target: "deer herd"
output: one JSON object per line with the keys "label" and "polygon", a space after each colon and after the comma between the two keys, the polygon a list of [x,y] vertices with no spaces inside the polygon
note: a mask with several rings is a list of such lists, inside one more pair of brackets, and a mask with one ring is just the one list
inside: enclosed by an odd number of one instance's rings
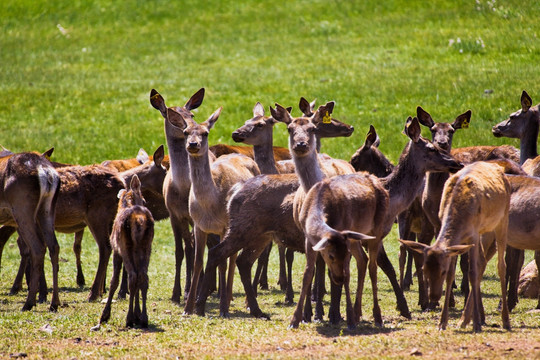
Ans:
{"label": "deer herd", "polygon": [[[333,118],[334,101],[317,107],[301,97],[301,117],[291,116],[291,109],[276,103],[267,114],[259,102],[253,109],[253,117],[231,134],[234,141],[252,146],[208,145],[208,135],[220,117],[221,107],[202,122],[197,122],[192,111],[202,105],[205,89],[200,89],[182,106],[169,107],[157,90],[150,91],[150,104],[162,114],[169,156],[160,145],[151,158],[142,150],[136,159],[106,161],[101,164],[82,166],[50,162],[51,149],[42,155],[34,152],[14,153],[4,149],[0,154],[0,253],[10,236],[17,231],[21,263],[10,293],[20,292],[25,275],[29,291],[22,310],[29,310],[46,299],[47,291],[44,268],[44,255],[49,249],[53,284],[50,311],[57,311],[60,304],[58,289],[59,246],[54,232],[75,233],[73,249],[77,260],[77,285],[85,285],[80,256],[84,228],[88,227],[99,248],[99,263],[87,300],[98,300],[104,295],[107,264],[113,254],[113,271],[107,301],[99,323],[109,321],[114,293],[120,285],[119,298],[130,294],[126,326],[148,327],[147,305],[148,271],[155,222],[169,217],[175,241],[175,272],[171,301],[180,304],[185,298],[184,313],[203,315],[209,294],[218,289],[220,316],[229,317],[235,267],[237,266],[251,316],[269,318],[257,303],[257,288],[267,286],[268,256],[273,243],[278,247],[280,263],[279,282],[287,303],[293,304],[292,265],[295,251],[307,256],[299,297],[289,327],[298,327],[301,321],[323,320],[326,267],[330,281],[329,322],[341,322],[340,299],[344,288],[347,328],[354,328],[362,315],[362,298],[365,275],[369,274],[373,297],[373,321],[376,326],[384,326],[378,296],[378,265],[391,282],[400,315],[412,318],[403,293],[411,285],[412,262],[416,267],[420,309],[435,310],[444,294],[439,330],[447,327],[450,307],[455,306],[453,288],[458,255],[463,276],[461,287],[466,299],[460,326],[464,327],[472,320],[474,332],[481,331],[485,318],[479,286],[488,261],[497,253],[497,268],[501,286],[501,312],[503,328],[511,329],[509,313],[517,303],[517,284],[525,250],[535,250],[536,265],[540,265],[540,158],[537,151],[540,110],[523,90],[520,109],[492,128],[493,135],[520,139],[520,150],[508,145],[451,148],[455,131],[470,127],[471,110],[457,116],[453,122],[435,122],[429,113],[418,106],[416,116],[407,118],[403,132],[409,139],[395,167],[379,150],[380,139],[371,125],[364,143],[348,162],[320,153],[322,138],[352,135],[353,127]],[[400,241],[399,278],[385,251],[383,241],[397,221]],[[273,127],[284,122],[289,134],[289,149],[273,146]],[[356,260],[356,297],[351,296],[351,257]],[[433,141],[421,137],[421,126],[429,128]],[[185,258],[185,283],[182,293],[181,266]],[[251,269],[258,260],[254,279]]]}

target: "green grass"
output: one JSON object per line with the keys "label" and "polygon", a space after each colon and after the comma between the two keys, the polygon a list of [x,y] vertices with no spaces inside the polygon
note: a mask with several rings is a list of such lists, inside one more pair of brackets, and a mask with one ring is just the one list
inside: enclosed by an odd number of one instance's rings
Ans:
{"label": "green grass", "polygon": [[[161,117],[149,104],[149,91],[155,87],[170,105],[182,105],[200,86],[207,89],[204,103],[196,112],[196,120],[203,120],[221,105],[225,109],[210,136],[210,143],[233,143],[229,134],[250,117],[253,104],[294,106],[295,116],[299,98],[337,101],[334,116],[355,126],[356,132],[350,138],[325,140],[322,151],[346,160],[361,145],[371,123],[382,138],[381,148],[395,163],[408,138],[400,134],[405,120],[420,105],[438,121],[450,121],[468,109],[473,111],[471,127],[455,135],[454,146],[507,143],[518,146],[517,140],[493,138],[489,129],[519,107],[520,91],[527,90],[536,104],[540,97],[538,2],[534,1],[341,1],[205,1],[121,1],[7,0],[0,3],[0,88],[3,98],[0,107],[1,144],[14,151],[55,149],[54,161],[84,164],[134,157],[141,146],[150,152],[165,142]],[[207,318],[181,317],[181,308],[170,303],[173,263],[172,235],[167,220],[158,225],[151,263],[150,312],[151,331],[123,330],[126,302],[114,304],[112,322],[97,333],[89,330],[96,322],[103,305],[86,303],[87,288],[80,290],[75,285],[71,237],[60,236],[62,258],[68,261],[61,264],[61,300],[69,305],[53,315],[42,304],[30,313],[19,313],[25,295],[7,296],[19,260],[16,247],[5,248],[0,283],[0,354],[5,357],[14,352],[27,352],[30,357],[82,358],[115,356],[134,357],[331,357],[405,357],[415,347],[428,357],[467,357],[540,356],[533,346],[540,338],[538,313],[529,313],[535,302],[522,299],[512,317],[513,333],[489,326],[478,336],[455,329],[457,311],[447,332],[436,332],[437,314],[418,313],[415,291],[407,294],[414,321],[398,318],[386,279],[381,275],[384,330],[373,329],[370,322],[370,285],[366,283],[364,323],[353,333],[324,323],[301,326],[301,330],[285,331],[293,308],[274,304],[284,299],[276,289],[260,295],[262,309],[274,315],[269,323],[247,317],[238,280],[232,320],[216,318],[215,299]],[[491,265],[486,283],[488,324],[501,324],[496,309],[498,287]],[[87,283],[91,282],[97,262],[96,247],[87,233],[84,248]],[[275,126],[275,144],[286,147],[286,131],[283,125]],[[386,241],[392,260],[396,260],[395,232]],[[297,254],[295,290],[299,289],[302,257]],[[38,330],[48,322],[54,329],[52,336]],[[270,278],[276,280],[275,257]]]}

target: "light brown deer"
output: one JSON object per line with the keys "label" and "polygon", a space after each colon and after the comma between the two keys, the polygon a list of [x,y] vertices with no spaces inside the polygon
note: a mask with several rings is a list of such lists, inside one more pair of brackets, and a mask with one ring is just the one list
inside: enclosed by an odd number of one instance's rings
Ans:
{"label": "light brown deer", "polygon": [[[260,173],[258,166],[252,158],[239,154],[233,154],[222,156],[212,163],[208,148],[208,134],[218,119],[221,112],[221,108],[213,113],[205,122],[198,124],[190,117],[185,117],[180,112],[178,118],[171,116],[172,109],[168,109],[168,118],[178,120],[173,125],[183,130],[186,139],[185,148],[188,152],[191,186],[189,197],[189,213],[194,222],[195,244],[195,258],[192,281],[184,309],[184,313],[189,314],[193,313],[196,297],[199,278],[203,264],[204,249],[206,245],[208,234],[218,234],[222,240],[228,224],[228,218],[225,206],[227,193],[234,184],[248,179]],[[236,256],[232,256],[229,263],[229,274],[225,280],[225,266],[220,267],[220,288],[223,294],[227,294],[228,302],[232,297],[232,285]]]}
{"label": "light brown deer", "polygon": [[58,266],[59,246],[54,231],[55,208],[60,185],[60,180],[58,174],[50,163],[44,156],[33,153],[19,153],[15,154],[3,151],[0,160],[0,182],[1,186],[0,195],[0,223],[13,227],[17,227],[20,236],[29,250],[32,262],[28,295],[22,309],[23,311],[30,310],[35,306],[37,293],[40,279],[43,269],[46,247],[48,248],[52,265],[53,283],[53,291],[50,308],[51,311],[56,311],[60,303],[58,291]]}
{"label": "light brown deer", "polygon": [[[521,108],[510,115],[508,119],[492,127],[492,132],[495,137],[501,137],[518,138],[520,141],[520,163],[530,175],[536,174],[535,166],[539,161],[538,156],[537,143],[540,125],[540,104],[532,107],[532,99],[526,91],[523,91],[520,100],[521,104]],[[511,311],[514,308],[518,301],[517,291],[519,274],[524,260],[524,254],[523,250],[518,250],[510,246],[507,250],[506,258],[507,266],[507,277],[509,286],[508,297],[508,305]],[[540,259],[540,253],[536,252],[535,257]]]}
{"label": "light brown deer", "polygon": [[504,328],[510,330],[509,313],[506,298],[506,289],[504,252],[506,247],[511,187],[500,165],[484,162],[477,162],[467,166],[451,177],[445,184],[440,213],[442,225],[436,241],[433,245],[429,245],[401,240],[404,244],[423,255],[423,266],[429,289],[429,299],[432,304],[437,304],[442,294],[443,284],[446,279],[445,302],[442,310],[439,329],[443,330],[447,328],[449,300],[454,277],[456,256],[468,252],[469,256],[469,278],[471,289],[461,321],[461,327],[465,327],[473,316],[473,328],[475,332],[481,331],[481,320],[482,308],[480,294],[480,283],[487,259],[483,249],[488,249],[481,243],[481,234],[494,232],[498,256],[498,273],[501,282],[502,302],[502,310],[501,314]]}
{"label": "light brown deer", "polygon": [[164,119],[164,126],[170,161],[170,168],[163,184],[163,195],[165,199],[165,204],[169,212],[175,243],[175,277],[171,299],[173,302],[180,303],[181,289],[181,265],[184,258],[184,249],[181,241],[184,240],[186,263],[186,283],[184,288],[186,296],[190,288],[193,268],[194,257],[193,238],[189,226],[193,224],[188,207],[189,192],[191,185],[189,174],[188,156],[183,128],[178,127],[180,117],[192,118],[194,116],[191,111],[199,107],[202,103],[204,96],[204,88],[201,88],[189,99],[183,107],[167,107],[163,98],[154,88],[150,92],[150,104],[159,111]]}
{"label": "light brown deer", "polygon": [[[126,318],[126,328],[137,324],[144,328],[148,327],[148,318],[146,305],[148,285],[148,269],[151,252],[151,247],[154,235],[154,220],[150,212],[144,205],[144,199],[142,195],[140,181],[136,175],[131,178],[129,189],[120,191],[117,212],[114,222],[110,240],[113,251],[113,272],[107,302],[100,318],[100,323],[109,321],[113,296],[119,284],[120,272],[123,264],[128,274],[129,294],[130,292],[129,306]],[[139,304],[139,291],[142,299],[142,311]]]}
{"label": "light brown deer", "polygon": [[[306,196],[297,219],[306,233],[306,252],[307,260],[300,299],[290,324],[291,327],[297,327],[302,318],[302,301],[309,291],[314,260],[318,251],[322,252],[324,260],[329,266],[334,277],[342,278],[348,272],[347,261],[343,261],[344,251],[339,249],[340,257],[336,256],[338,248],[348,244],[346,240],[347,236],[337,235],[341,232],[351,230],[372,236],[361,242],[367,246],[369,255],[369,263],[368,267],[372,285],[374,301],[373,313],[374,321],[377,326],[382,326],[382,319],[377,296],[377,258],[382,245],[382,240],[390,231],[397,215],[408,207],[417,196],[422,187],[422,179],[427,171],[445,171],[458,169],[462,166],[441,149],[420,136],[420,127],[417,119],[409,117],[404,131],[411,140],[403,151],[398,165],[388,177],[381,179],[359,175],[335,177],[318,184],[311,188]],[[381,207],[382,215],[362,209],[369,193],[376,205]],[[349,328],[355,325],[357,315],[351,312],[352,319],[348,319]],[[329,236],[340,245],[327,246]],[[362,297],[362,287],[359,285],[358,299]],[[365,212],[365,218],[356,214]],[[349,249],[354,249],[352,244]],[[372,205],[372,209],[378,208]]]}

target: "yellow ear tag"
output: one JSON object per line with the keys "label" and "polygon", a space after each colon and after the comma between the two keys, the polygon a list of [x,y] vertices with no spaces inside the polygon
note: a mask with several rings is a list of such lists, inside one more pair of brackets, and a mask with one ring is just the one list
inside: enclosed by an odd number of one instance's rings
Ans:
{"label": "yellow ear tag", "polygon": [[151,97],[151,100],[155,100],[159,98],[159,93],[157,93]]}
{"label": "yellow ear tag", "polygon": [[328,112],[327,110],[326,113],[323,117],[323,123],[327,124],[331,123],[331,117]]}
{"label": "yellow ear tag", "polygon": [[470,120],[466,119],[462,122],[461,128],[462,127],[464,129],[470,128],[469,127]]}

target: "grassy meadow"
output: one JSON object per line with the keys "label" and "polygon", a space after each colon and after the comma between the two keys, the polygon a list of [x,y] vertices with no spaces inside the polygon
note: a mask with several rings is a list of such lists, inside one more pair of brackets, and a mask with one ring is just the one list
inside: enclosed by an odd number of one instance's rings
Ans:
{"label": "grassy meadow", "polygon": [[[165,1],[3,0],[0,5],[0,89],[4,100],[0,102],[0,144],[13,151],[44,151],[54,146],[53,161],[90,165],[108,159],[133,158],[141,147],[150,153],[165,142],[161,115],[149,105],[149,91],[155,87],[170,105],[182,105],[199,88],[206,87],[205,102],[194,113],[200,122],[222,105],[224,110],[210,135],[210,143],[233,143],[230,133],[251,117],[254,104],[293,106],[293,115],[300,115],[297,105],[301,96],[321,102],[336,100],[334,117],[355,126],[355,132],[350,138],[326,139],[322,151],[347,161],[363,141],[371,123],[381,137],[381,149],[395,163],[408,138],[401,134],[406,116],[414,115],[419,104],[438,121],[450,121],[468,109],[472,110],[471,127],[455,134],[453,146],[510,144],[518,147],[517,139],[494,139],[490,128],[520,107],[520,93],[526,89],[536,105],[540,100],[540,26],[538,20],[540,2],[511,0],[409,1],[400,0],[332,1]],[[417,304],[416,283],[406,295],[414,319],[402,319],[395,309],[395,298],[383,273],[379,275],[384,328],[378,329],[371,324],[371,285],[366,281],[363,320],[353,332],[326,322],[301,325],[298,330],[286,330],[294,308],[285,306],[277,282],[277,252],[273,250],[269,291],[259,292],[260,307],[273,317],[268,321],[250,318],[244,306],[243,290],[238,277],[230,320],[218,318],[217,298],[210,298],[206,317],[182,316],[182,308],[170,302],[174,272],[174,246],[169,221],[157,223],[150,269],[149,310],[150,330],[124,329],[127,301],[114,303],[110,322],[95,333],[89,329],[97,323],[103,305],[85,301],[97,266],[97,246],[87,230],[83,243],[83,258],[87,287],[77,288],[71,235],[58,235],[61,248],[60,280],[62,308],[51,314],[43,303],[30,312],[20,313],[26,294],[8,295],[20,258],[14,238],[4,248],[0,280],[0,357],[57,358],[318,358],[397,358],[415,355],[430,358],[540,358],[540,316],[534,300],[521,299],[511,316],[512,332],[503,331],[497,306],[500,289],[494,263],[490,263],[483,285],[487,322],[481,335],[457,328],[463,298],[458,294],[458,308],[452,312],[448,331],[437,332],[438,313],[421,313]],[[294,286],[297,298],[304,261],[301,254],[295,255]],[[397,268],[397,230],[384,243]],[[274,128],[275,145],[286,146],[287,132],[281,123]]]}

